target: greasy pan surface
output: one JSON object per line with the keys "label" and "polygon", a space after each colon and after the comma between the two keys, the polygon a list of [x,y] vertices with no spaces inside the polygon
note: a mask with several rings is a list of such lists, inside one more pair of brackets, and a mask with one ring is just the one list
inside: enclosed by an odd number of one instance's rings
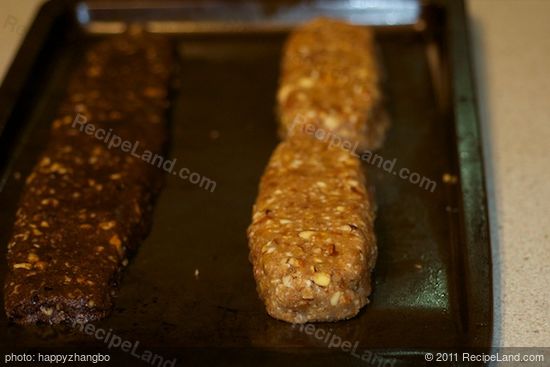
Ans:
{"label": "greasy pan surface", "polygon": [[[176,357],[182,365],[266,365],[284,364],[333,365],[338,362],[365,366],[365,362],[340,348],[327,348],[327,343],[297,327],[269,318],[257,295],[248,256],[246,232],[260,176],[277,141],[274,109],[281,50],[287,32],[171,33],[179,63],[169,119],[171,134],[169,157],[177,159],[177,167],[186,167],[217,182],[213,193],[176,176],[166,175],[166,185],[156,205],[153,230],[126,270],[113,315],[95,325],[150,350],[169,359]],[[371,303],[356,317],[348,321],[314,326],[357,345],[358,355],[365,350],[386,350],[381,354],[411,362],[425,350],[463,346],[488,347],[490,340],[490,265],[487,238],[479,238],[477,264],[469,263],[472,255],[464,241],[472,237],[462,211],[472,209],[468,192],[460,188],[465,167],[459,158],[451,74],[444,30],[447,23],[444,10],[427,8],[424,17],[425,27],[382,27],[376,31],[385,73],[386,107],[393,123],[384,148],[378,153],[389,161],[395,160],[395,170],[405,168],[437,183],[434,192],[366,162],[364,166],[376,187],[378,214],[376,225],[379,254]],[[60,4],[46,9],[36,21],[34,30],[43,28],[43,36],[29,36],[3,88],[1,97],[16,96],[11,114],[1,110],[5,127],[1,137],[3,186],[0,193],[0,242],[5,250],[23,180],[45,142],[57,101],[63,94],[69,72],[88,45],[107,35],[84,33]],[[24,328],[9,323],[2,312],[0,319],[0,348],[4,354],[13,351],[91,351],[108,353],[122,365],[138,365],[136,357],[73,329],[42,326]],[[30,73],[27,60],[35,48],[42,48]],[[472,268],[480,267],[481,281],[473,282]],[[2,255],[1,265],[2,283],[6,265]],[[416,354],[402,351],[414,347]],[[476,210],[483,217],[483,206]]]}

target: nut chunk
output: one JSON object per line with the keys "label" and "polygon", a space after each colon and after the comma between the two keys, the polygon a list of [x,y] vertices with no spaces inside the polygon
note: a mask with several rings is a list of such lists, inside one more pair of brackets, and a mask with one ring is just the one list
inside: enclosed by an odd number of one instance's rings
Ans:
{"label": "nut chunk", "polygon": [[253,210],[253,219],[248,231],[250,256],[259,293],[266,305],[268,313],[275,318],[294,323],[302,323],[316,321],[333,321],[352,317],[369,301],[371,273],[376,259],[376,246],[373,228],[374,206],[367,190],[359,159],[343,149],[330,147],[316,139],[303,137],[299,139],[290,139],[279,144],[272,156],[260,184],[259,194]]}

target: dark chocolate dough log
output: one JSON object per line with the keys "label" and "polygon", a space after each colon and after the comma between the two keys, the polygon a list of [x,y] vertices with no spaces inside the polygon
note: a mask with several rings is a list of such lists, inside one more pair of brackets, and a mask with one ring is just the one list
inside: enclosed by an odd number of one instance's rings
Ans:
{"label": "dark chocolate dough log", "polygon": [[137,31],[113,37],[93,45],[71,76],[66,96],[61,102],[57,117],[52,123],[48,144],[26,181],[20,201],[7,255],[8,269],[5,285],[5,310],[9,318],[18,323],[31,323],[85,322],[105,317],[112,308],[121,269],[126,265],[128,256],[148,233],[153,202],[162,185],[163,171],[146,161],[149,153],[159,163],[167,136],[164,114],[168,104],[168,84],[172,62],[171,48],[166,40]]}

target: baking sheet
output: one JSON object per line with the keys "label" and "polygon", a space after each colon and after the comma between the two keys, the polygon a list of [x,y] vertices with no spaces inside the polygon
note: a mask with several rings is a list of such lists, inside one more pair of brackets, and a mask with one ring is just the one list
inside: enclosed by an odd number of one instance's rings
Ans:
{"label": "baking sheet", "polygon": [[[191,2],[187,5],[157,2],[74,2],[54,1],[42,8],[0,91],[0,126],[4,126],[0,137],[2,185],[0,195],[0,239],[4,255],[22,183],[47,139],[48,129],[69,74],[88,46],[136,21],[145,24],[151,32],[164,33],[172,39],[179,63],[169,120],[171,128],[169,156],[185,167],[217,182],[213,193],[170,174],[156,207],[153,230],[127,268],[113,314],[95,325],[169,359],[174,358],[182,365],[335,365],[377,365],[361,358],[367,351],[396,365],[421,365],[424,351],[462,347],[489,347],[491,332],[491,287],[489,246],[486,227],[485,201],[475,116],[464,116],[465,107],[475,109],[471,92],[463,83],[469,76],[455,74],[468,61],[460,6],[430,3],[414,9],[411,1],[393,1],[394,7],[372,9],[373,2],[349,2],[347,7],[334,2],[241,2],[234,8],[222,2]],[[437,183],[433,191],[365,162],[365,168],[375,185],[379,210],[375,228],[380,248],[371,303],[350,321],[312,325],[313,329],[303,329],[269,318],[258,298],[248,258],[246,231],[260,176],[277,141],[274,107],[282,45],[292,25],[320,14],[342,17],[360,24],[374,24],[384,70],[386,106],[392,122],[386,145],[378,154],[388,161]],[[82,332],[65,327],[22,327],[10,324],[2,313],[0,320],[0,349],[5,353],[16,351],[97,351],[110,354],[119,365],[148,365],[134,356]],[[355,346],[355,354],[340,346],[328,348],[333,335]],[[2,277],[6,271],[5,257],[1,257]]]}

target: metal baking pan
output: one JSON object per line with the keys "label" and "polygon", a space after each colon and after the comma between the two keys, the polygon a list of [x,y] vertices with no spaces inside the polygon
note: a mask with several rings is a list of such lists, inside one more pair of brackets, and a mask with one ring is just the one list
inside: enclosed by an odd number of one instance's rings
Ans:
{"label": "metal baking pan", "polygon": [[[91,43],[122,31],[129,23],[143,23],[150,32],[163,33],[172,39],[179,62],[177,85],[169,117],[171,129],[170,157],[217,182],[213,192],[170,175],[156,206],[153,230],[127,268],[113,314],[93,327],[109,331],[170,361],[176,358],[177,365],[227,366],[286,365],[328,366],[339,365],[424,365],[424,353],[430,351],[490,347],[492,324],[492,300],[491,263],[483,168],[463,4],[459,2],[371,1],[197,1],[175,2],[74,1],[53,0],[43,6],[26,37],[0,90],[0,171],[1,175],[0,212],[1,275],[6,274],[5,250],[22,184],[48,136],[48,129],[71,70]],[[386,106],[393,123],[385,146],[378,154],[396,167],[410,170],[407,180],[372,164],[364,164],[375,185],[379,210],[375,228],[380,248],[371,303],[354,319],[300,328],[268,317],[256,293],[245,235],[260,176],[277,141],[274,107],[282,45],[292,26],[320,14],[375,26],[384,71]],[[151,365],[131,354],[83,332],[65,327],[22,327],[12,324],[0,313],[0,343],[2,352],[99,352],[108,354],[117,366]],[[436,186],[421,186],[420,178],[427,178]]]}

